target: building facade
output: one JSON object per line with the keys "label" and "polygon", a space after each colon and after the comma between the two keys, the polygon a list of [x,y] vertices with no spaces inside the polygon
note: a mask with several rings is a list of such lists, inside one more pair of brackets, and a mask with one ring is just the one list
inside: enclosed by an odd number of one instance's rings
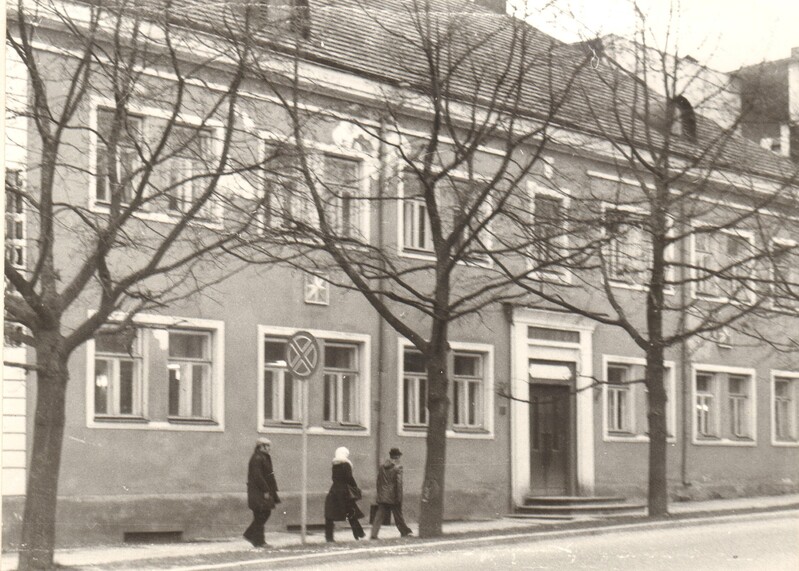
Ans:
{"label": "building facade", "polygon": [[[254,265],[237,271],[203,294],[179,299],[159,310],[137,314],[127,331],[102,330],[71,356],[56,532],[61,544],[132,540],[153,534],[184,538],[236,536],[246,521],[246,462],[258,436],[269,435],[282,503],[268,524],[281,528],[299,526],[303,382],[289,373],[284,356],[287,339],[298,330],[312,333],[321,343],[321,371],[307,382],[309,523],[321,523],[334,449],[347,446],[367,502],[373,495],[376,469],[393,446],[404,451],[406,516],[417,518],[425,457],[427,374],[420,353],[354,291],[339,286],[342,276],[321,275],[317,268]],[[446,519],[501,517],[530,495],[618,495],[641,498],[646,494],[648,437],[643,352],[624,331],[522,296],[453,322],[450,331],[450,418],[447,429]],[[668,476],[672,499],[794,492],[799,486],[799,363],[796,353],[751,346],[734,332],[723,331],[673,345],[666,354]],[[398,70],[371,68],[385,65],[358,34],[342,33],[344,12],[316,11],[310,2],[311,34],[320,34],[327,60],[305,62],[314,87],[303,94],[320,111],[312,145],[319,176],[335,184],[337,174],[350,168],[357,192],[392,197],[379,209],[375,203],[350,210],[342,203],[334,206],[353,231],[395,253],[399,261],[428,260],[433,251],[425,233],[425,213],[403,176],[380,176],[397,170],[395,159],[355,126],[374,125],[370,112]],[[540,168],[518,183],[530,202],[564,211],[588,198],[601,202],[641,189],[594,130],[564,124]],[[4,546],[17,542],[23,502],[26,440],[33,429],[35,375],[6,365],[4,372],[3,510]],[[68,136],[72,190],[66,198],[102,214],[108,193],[99,165],[106,159],[101,140],[109,104],[96,97],[76,117],[89,128]],[[32,121],[19,118],[6,129],[7,180],[18,170],[23,187],[40,146]],[[267,131],[284,116],[279,101],[255,81],[247,87],[253,101],[244,106],[258,133]],[[566,267],[546,280],[584,305],[604,306],[608,302]],[[25,210],[7,199],[7,257],[26,265],[13,248],[31,244]],[[641,311],[643,285],[632,267],[616,265],[607,278],[616,292],[629,292],[630,312]],[[738,242],[726,237],[681,244],[686,256],[732,256]],[[629,226],[609,247],[633,259],[646,238]],[[8,49],[8,89],[26,99],[25,69]],[[706,302],[724,297],[703,281],[670,294]],[[789,302],[771,318],[789,334],[797,333],[796,304]],[[142,133],[159,120],[158,108],[142,96],[136,107]],[[724,208],[745,207],[747,185],[711,197]],[[424,132],[424,114],[403,110],[401,124],[409,138]],[[489,137],[474,161],[488,171],[502,153]],[[64,259],[81,247],[69,229],[59,230],[59,250]],[[757,189],[780,189],[767,167],[755,173]],[[74,324],[94,309],[89,295],[71,310]],[[463,281],[476,280],[490,269],[475,263],[460,272]],[[5,361],[33,359],[23,348],[6,346]],[[51,64],[66,56],[52,45],[36,46]],[[154,225],[170,223],[161,211],[142,214]],[[799,236],[785,225],[779,239],[794,245]],[[246,143],[267,149],[273,142],[265,135]],[[8,223],[22,220],[20,235]]]}

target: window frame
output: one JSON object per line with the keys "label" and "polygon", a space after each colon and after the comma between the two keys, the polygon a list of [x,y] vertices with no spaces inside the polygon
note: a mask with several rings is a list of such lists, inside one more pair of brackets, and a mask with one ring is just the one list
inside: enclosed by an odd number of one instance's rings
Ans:
{"label": "window frame", "polygon": [[[213,369],[213,332],[206,330],[181,327],[168,327],[166,331],[168,340],[172,334],[194,336],[203,338],[204,355],[200,357],[175,356],[170,353],[171,347],[171,341],[167,342],[167,377],[169,385],[168,412],[167,418],[171,422],[213,422],[213,388],[214,384]],[[171,413],[172,401],[171,384],[172,380],[168,374],[176,364],[183,371],[183,364],[191,366],[191,379],[183,380],[179,378],[178,399],[177,403],[178,409],[178,414]],[[193,414],[195,389],[194,375],[197,365],[205,371],[200,388],[202,400],[200,404],[201,409],[209,411],[207,415],[202,412],[198,415]],[[188,393],[188,404],[180,397]],[[180,409],[186,410],[187,408],[192,412],[182,414]],[[185,385],[189,385],[189,390],[186,390]]]}
{"label": "window frame", "polygon": [[[305,140],[302,144],[311,167],[316,172],[321,173],[316,184],[320,193],[327,193],[327,182],[325,170],[325,157],[339,158],[357,163],[359,170],[358,190],[360,194],[355,207],[358,220],[356,225],[357,231],[354,237],[341,235],[343,239],[352,238],[356,241],[361,241],[367,244],[371,242],[371,201],[369,200],[371,184],[378,170],[376,159],[362,151],[338,145],[309,140]],[[273,132],[261,130],[258,132],[260,160],[262,164],[267,160],[269,147],[288,146],[297,146],[287,142],[285,137],[281,138]],[[311,202],[298,200],[302,218],[308,224],[318,226],[317,214]],[[260,219],[263,228],[278,229],[285,226],[285,221],[281,217],[279,225],[270,221],[268,227],[266,218],[261,207]],[[258,199],[265,198],[266,188],[270,178],[261,170],[263,181],[255,191]],[[341,232],[341,218],[337,210],[334,220],[334,228],[337,233]],[[334,197],[339,209],[342,200],[338,197]],[[306,187],[305,182],[300,180],[297,186]],[[298,194],[303,188],[294,189]],[[305,193],[310,193],[309,189],[305,188]],[[292,201],[292,210],[296,202]]]}
{"label": "window frame", "polygon": [[[799,447],[799,402],[799,371],[776,370],[772,369],[770,372],[770,414],[771,436],[771,445],[777,447]],[[792,437],[788,439],[778,437],[777,433],[776,402],[777,404],[776,385],[777,381],[789,381],[790,399],[790,408],[789,413],[791,420],[791,425]]]}
{"label": "window frame", "polygon": [[[103,333],[102,327],[93,338],[95,345],[94,361],[95,381],[95,395],[96,395],[96,386],[97,361],[104,361],[113,363],[109,380],[113,387],[109,392],[113,397],[113,404],[109,403],[106,413],[98,413],[96,409],[97,405],[96,396],[92,407],[95,420],[141,420],[146,419],[145,413],[148,403],[146,387],[144,380],[144,367],[145,357],[142,347],[141,329],[136,326],[132,354],[128,355],[111,351],[101,351],[96,348],[96,335]],[[120,375],[120,365],[123,361],[133,363],[132,396],[132,412],[127,414],[120,411],[119,397]]]}
{"label": "window frame", "polygon": [[5,191],[5,211],[6,233],[4,237],[4,243],[5,249],[4,260],[17,270],[25,271],[27,263],[27,219],[25,201],[22,195],[24,188],[23,172],[21,169],[5,167],[6,182],[12,174],[15,180],[10,184],[18,194],[14,196],[14,200],[9,200],[11,192]]}
{"label": "window frame", "polygon": [[[265,335],[259,336],[260,356],[260,367],[261,389],[258,394],[259,406],[259,426],[264,428],[278,426],[301,426],[303,421],[303,411],[304,387],[301,379],[292,376],[290,380],[294,397],[292,405],[297,409],[296,418],[286,418],[285,407],[285,399],[287,380],[287,375],[291,375],[284,360],[283,366],[267,366],[265,352],[265,343],[269,341],[276,342],[286,345],[288,341],[288,337]],[[276,391],[278,398],[273,400],[278,410],[276,417],[266,419],[266,407],[263,398],[266,393],[266,374],[267,370],[278,374]]]}
{"label": "window frame", "polygon": [[[749,368],[699,363],[692,363],[691,368],[691,405],[692,443],[697,445],[718,446],[757,446],[757,377],[755,369]],[[732,412],[730,401],[731,395],[729,386],[731,377],[744,377],[747,385],[746,404],[747,436],[739,436],[731,435],[730,424]],[[696,410],[698,399],[702,394],[710,394],[716,406],[713,422],[715,435],[700,435]],[[707,374],[711,376],[713,385],[712,391],[700,393],[697,388],[697,377],[701,374]]]}
{"label": "window frame", "polygon": [[[692,267],[690,273],[692,279],[691,286],[691,295],[693,299],[718,303],[741,304],[751,304],[756,302],[756,295],[752,288],[748,288],[747,296],[746,300],[730,298],[724,295],[710,295],[699,291],[700,282],[699,277],[700,266],[698,261],[697,240],[697,231],[710,225],[700,223],[692,225],[692,230],[690,238],[690,258]],[[755,248],[755,237],[754,232],[744,229],[736,229],[718,228],[711,232],[703,232],[704,235],[711,237],[719,233],[729,236],[735,236],[748,241],[751,247]],[[703,284],[711,283],[714,278],[703,279]],[[708,254],[714,254],[714,252],[708,252]],[[754,267],[753,272],[758,271]]]}
{"label": "window frame", "polygon": [[[212,386],[211,412],[213,419],[209,421],[171,420],[165,415],[163,419],[151,419],[149,393],[152,382],[163,382],[165,390],[162,395],[165,411],[168,407],[168,375],[164,369],[164,379],[154,379],[151,374],[151,357],[149,344],[142,339],[142,393],[145,400],[142,419],[113,418],[97,420],[94,415],[94,390],[96,345],[93,338],[86,342],[85,414],[87,428],[106,429],[214,432],[223,432],[225,428],[225,360],[225,326],[223,321],[199,318],[166,316],[151,314],[136,314],[131,320],[123,312],[114,312],[109,317],[109,325],[130,320],[132,325],[141,330],[151,331],[154,340],[164,347],[168,344],[168,329],[172,328],[205,331],[211,332]],[[164,362],[168,361],[167,348],[164,352]],[[90,317],[94,312],[87,312]]]}
{"label": "window frame", "polygon": [[[212,134],[209,148],[209,156],[216,162],[222,154],[224,125],[220,120],[205,118],[190,114],[181,114],[176,118],[162,109],[142,104],[134,101],[128,105],[128,113],[141,119],[142,125],[143,141],[147,141],[147,134],[151,121],[163,121],[176,120],[178,124],[197,128],[201,126]],[[97,173],[97,154],[100,143],[98,135],[98,111],[112,109],[116,106],[113,100],[103,97],[91,97],[89,128],[90,128],[88,161],[89,165],[89,172]],[[204,205],[203,209],[210,207],[213,211],[205,217],[199,214],[191,221],[192,225],[220,230],[224,224],[224,214],[223,201],[212,198]],[[150,201],[147,205],[133,212],[133,217],[143,220],[170,224],[174,224],[179,217],[169,212],[167,208],[153,207],[159,201]],[[89,181],[88,206],[90,211],[101,214],[108,214],[110,210],[110,202],[97,201],[97,176],[91,176]],[[224,181],[219,182],[217,193],[224,190]]]}
{"label": "window frame", "polygon": [[[301,432],[303,423],[264,423],[264,403],[262,397],[264,389],[264,349],[263,340],[267,338],[283,338],[287,339],[300,330],[309,332],[320,341],[320,362],[318,370],[309,381],[298,381],[299,386],[303,387],[306,382],[317,383],[303,389],[303,399],[307,395],[311,403],[317,402],[323,406],[324,388],[324,349],[326,342],[336,344],[357,345],[358,373],[358,415],[360,419],[357,424],[342,424],[320,421],[323,417],[323,410],[319,410],[318,416],[309,408],[308,434],[317,434],[366,437],[371,435],[371,335],[358,333],[258,324],[257,328],[258,350],[258,376],[256,386],[257,415],[256,422],[257,433],[282,434],[296,434]],[[311,424],[317,416],[320,424]],[[314,391],[314,395],[308,395],[309,389]]]}
{"label": "window frame", "polygon": [[[777,290],[778,289],[776,277],[776,264],[772,263],[769,269],[771,281],[772,308],[776,310],[791,313],[799,312],[799,299],[782,298]],[[795,240],[782,238],[772,238],[770,241],[772,247],[784,247],[795,248],[799,247],[799,243]],[[799,283],[799,271],[794,267],[789,266],[789,270],[793,270],[793,273],[789,273],[789,282],[793,284],[794,274],[797,283]],[[799,258],[799,251],[796,251],[797,258]]]}
{"label": "window frame", "polygon": [[[491,440],[495,439],[494,414],[494,390],[495,384],[494,361],[494,344],[450,341],[451,349],[448,356],[450,377],[454,379],[454,354],[481,355],[483,368],[482,405],[482,410],[480,414],[482,421],[482,426],[454,425],[453,406],[450,407],[446,436],[453,439],[476,439]],[[404,353],[406,349],[416,351],[415,346],[405,338],[399,337],[397,344],[397,436],[427,437],[427,425],[405,425],[404,420]],[[450,382],[449,394],[452,398],[454,382]],[[411,376],[418,377],[419,373],[412,373]],[[427,379],[426,373],[422,376]],[[429,392],[429,383],[426,388]]]}
{"label": "window frame", "polygon": [[[633,216],[639,216],[644,219],[650,214],[644,209],[622,204],[615,204],[607,202],[602,202],[602,237],[608,242],[603,248],[603,256],[605,259],[605,271],[607,279],[611,286],[642,291],[647,289],[646,279],[642,280],[626,280],[616,276],[611,269],[612,265],[610,261],[612,257],[611,251],[618,240],[610,237],[607,226],[608,226],[607,218],[610,211],[627,213]],[[650,256],[644,263],[644,268],[638,274],[646,274],[649,267]],[[644,229],[638,229],[645,235]],[[624,226],[631,226],[628,223]]]}
{"label": "window frame", "polygon": [[[429,248],[406,245],[406,204],[411,203],[415,221],[418,220],[419,210],[424,209],[424,227],[430,236],[430,222],[424,197],[405,198],[406,177],[414,175],[406,168],[400,170],[397,186],[398,207],[397,212],[397,238],[398,252],[401,257],[426,261],[430,261],[435,259],[434,247],[431,236]],[[493,267],[493,262],[490,256],[486,256],[477,251],[469,256],[465,255],[456,263],[464,265],[483,267]],[[470,183],[469,174],[463,171],[455,170],[449,173],[449,177],[457,183]],[[485,240],[489,243],[489,247],[493,240],[491,234],[492,219],[483,232],[487,233]],[[481,176],[473,176],[470,181],[480,183],[489,183],[491,179]],[[445,217],[441,219],[449,221],[444,224],[454,223],[457,210],[453,208],[452,217]],[[492,201],[490,195],[483,204],[492,209]],[[438,200],[440,206],[444,204],[440,196]],[[436,187],[437,192],[441,187]]]}
{"label": "window frame", "polygon": [[[633,367],[646,368],[646,358],[609,354],[602,354],[602,373],[604,382],[602,384],[602,420],[603,442],[649,442],[649,436],[647,432],[647,426],[639,426],[641,414],[637,407],[640,402],[646,407],[646,398],[647,391],[644,383],[632,383],[627,386],[629,409],[627,413],[630,430],[626,432],[611,430],[608,417],[609,393],[612,385],[607,382],[608,376],[608,368],[614,366],[625,367],[629,370]],[[677,421],[676,363],[672,360],[664,360],[665,378],[665,388],[667,395],[666,412],[667,442],[672,443],[676,442]]]}
{"label": "window frame", "polygon": [[[529,208],[532,218],[531,222],[535,232],[535,222],[536,200],[537,196],[559,200],[561,210],[564,214],[563,227],[561,228],[562,234],[558,239],[559,244],[554,247],[566,250],[570,247],[568,213],[571,207],[572,192],[568,189],[553,190],[535,181],[527,181],[527,188]],[[568,267],[563,266],[557,269],[532,271],[531,275],[537,278],[547,280],[553,280],[560,283],[571,284],[573,279],[573,274]],[[528,268],[532,270],[534,266],[532,259],[538,259],[538,254],[530,251],[528,261]]]}

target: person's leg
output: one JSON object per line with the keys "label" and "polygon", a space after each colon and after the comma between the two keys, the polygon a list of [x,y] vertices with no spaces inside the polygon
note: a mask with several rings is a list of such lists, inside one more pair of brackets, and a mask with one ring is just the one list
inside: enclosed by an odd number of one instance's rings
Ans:
{"label": "person's leg", "polygon": [[251,542],[257,547],[265,546],[264,531],[264,526],[271,514],[271,510],[266,510],[264,511],[254,512],[254,518],[252,536]]}
{"label": "person's leg", "polygon": [[402,511],[402,504],[396,504],[392,506],[392,511],[395,522],[397,528],[400,532],[402,536],[412,535],[412,531],[407,525],[404,519]]}
{"label": "person's leg", "polygon": [[377,539],[379,534],[386,511],[387,507],[386,504],[378,503],[371,529],[371,533],[370,537],[373,539]]}
{"label": "person's leg", "polygon": [[352,531],[353,535],[356,540],[365,537],[365,533],[358,519],[354,517],[348,518]]}
{"label": "person's leg", "polygon": [[325,519],[325,538],[327,542],[334,542],[334,521],[330,519]]}

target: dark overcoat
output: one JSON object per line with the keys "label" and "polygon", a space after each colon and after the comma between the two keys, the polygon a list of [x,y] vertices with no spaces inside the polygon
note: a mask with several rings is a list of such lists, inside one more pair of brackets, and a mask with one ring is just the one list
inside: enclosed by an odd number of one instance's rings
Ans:
{"label": "dark overcoat", "polygon": [[272,508],[266,502],[264,495],[268,491],[276,503],[280,502],[277,485],[273,470],[273,467],[270,455],[256,449],[249,460],[247,485],[248,507],[253,511],[267,511]]}
{"label": "dark overcoat", "polygon": [[353,475],[352,468],[349,462],[342,462],[340,463],[334,463],[332,467],[332,484],[325,501],[325,519],[336,521],[342,521],[353,518],[360,519],[364,517],[355,500],[350,499],[348,486],[358,487]]}
{"label": "dark overcoat", "polygon": [[386,460],[383,465],[379,468],[377,480],[377,503],[396,505],[401,505],[403,498],[402,467],[396,465],[390,460]]}

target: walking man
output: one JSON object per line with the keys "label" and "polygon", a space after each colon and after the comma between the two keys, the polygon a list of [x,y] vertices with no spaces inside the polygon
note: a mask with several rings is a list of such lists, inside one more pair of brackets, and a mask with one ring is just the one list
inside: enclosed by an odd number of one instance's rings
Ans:
{"label": "walking man", "polygon": [[255,449],[249,461],[247,486],[248,506],[253,512],[253,520],[243,535],[254,547],[266,547],[267,545],[264,539],[264,526],[270,516],[271,512],[280,501],[270,453],[271,447],[271,440],[261,436],[257,441]]}
{"label": "walking man", "polygon": [[389,453],[389,457],[379,469],[377,477],[377,508],[371,530],[371,539],[377,539],[385,514],[390,511],[393,515],[395,523],[403,538],[412,535],[412,531],[405,522],[402,512],[403,489],[402,468],[400,464],[401,453],[398,448],[392,448]]}

